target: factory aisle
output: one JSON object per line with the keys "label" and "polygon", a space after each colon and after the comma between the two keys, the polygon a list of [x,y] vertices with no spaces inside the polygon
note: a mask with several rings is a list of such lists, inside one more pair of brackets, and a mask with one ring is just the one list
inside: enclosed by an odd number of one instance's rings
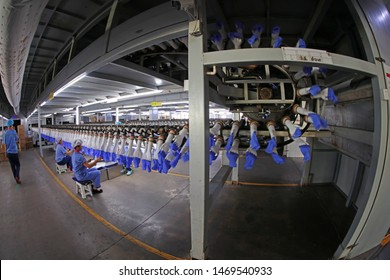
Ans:
{"label": "factory aisle", "polygon": [[[190,246],[190,223],[188,165],[183,164],[172,170],[173,174],[165,175],[153,172],[149,173],[137,168],[132,176],[122,175],[101,184],[105,192],[83,200],[75,192],[71,173],[55,174],[54,155],[53,150],[45,150],[44,164],[34,149],[21,152],[22,169],[21,173],[22,185],[15,185],[7,162],[0,163],[1,199],[0,258],[5,259],[157,259],[189,258]],[[259,183],[265,182],[264,186],[247,184],[237,185],[226,184],[209,213],[209,238],[207,256],[211,259],[330,259],[348,228],[342,226],[352,221],[354,211],[344,208],[344,199],[332,186],[320,186],[304,188],[290,185],[298,183],[300,168],[294,161],[289,161],[290,174],[283,179],[275,168],[268,168],[266,172],[241,173],[243,183],[252,180]],[[265,157],[255,163],[260,170],[272,164]],[[267,186],[274,175],[280,186]],[[218,165],[213,165],[210,174],[215,174]],[[337,218],[330,214],[338,212]]]}

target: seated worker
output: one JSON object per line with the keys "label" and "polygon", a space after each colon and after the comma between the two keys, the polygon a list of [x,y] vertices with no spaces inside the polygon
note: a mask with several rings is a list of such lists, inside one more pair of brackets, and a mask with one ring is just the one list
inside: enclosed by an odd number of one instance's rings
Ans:
{"label": "seated worker", "polygon": [[73,171],[75,176],[78,181],[84,181],[91,180],[93,183],[92,193],[100,193],[104,191],[101,189],[100,180],[100,171],[96,169],[89,169],[94,166],[103,159],[101,157],[88,161],[86,160],[82,153],[82,140],[76,139],[73,144],[74,152],[72,156],[72,161]]}
{"label": "seated worker", "polygon": [[62,144],[63,144],[62,138],[58,136],[57,141],[57,145],[56,149],[55,160],[58,165],[64,165],[66,164],[70,172],[71,171],[73,170],[72,165],[72,160],[70,155],[74,152],[73,151],[68,149],[65,149]]}

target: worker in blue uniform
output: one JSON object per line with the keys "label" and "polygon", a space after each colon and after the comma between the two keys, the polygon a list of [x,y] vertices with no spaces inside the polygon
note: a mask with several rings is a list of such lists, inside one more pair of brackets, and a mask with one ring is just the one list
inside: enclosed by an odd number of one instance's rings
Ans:
{"label": "worker in blue uniform", "polygon": [[93,160],[87,161],[84,156],[82,152],[82,140],[78,139],[73,142],[73,146],[74,150],[72,157],[72,163],[73,171],[75,176],[78,181],[86,181],[91,180],[93,183],[92,193],[100,193],[104,191],[101,189],[100,178],[100,171],[92,167],[96,165],[99,162],[104,160],[100,157]]}
{"label": "worker in blue uniform", "polygon": [[74,152],[73,151],[68,149],[65,149],[62,144],[63,144],[63,142],[62,137],[58,137],[57,140],[57,144],[55,158],[57,164],[60,165],[64,165],[66,164],[70,172],[71,170],[72,172],[72,159],[70,155]]}
{"label": "worker in blue uniform", "polygon": [[18,148],[17,143],[19,139],[15,130],[13,126],[14,122],[11,118],[6,122],[7,129],[4,136],[4,140],[6,147],[6,152],[13,174],[14,178],[19,185],[21,183],[19,174],[20,172],[20,163],[18,153]]}

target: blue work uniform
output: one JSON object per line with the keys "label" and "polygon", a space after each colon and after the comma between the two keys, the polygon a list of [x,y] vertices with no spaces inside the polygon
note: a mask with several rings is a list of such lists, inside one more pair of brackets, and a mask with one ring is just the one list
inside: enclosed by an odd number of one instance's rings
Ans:
{"label": "blue work uniform", "polygon": [[61,144],[57,144],[55,158],[57,164],[62,165],[66,164],[72,171],[72,160],[70,156],[68,155],[66,155],[66,150]]}
{"label": "blue work uniform", "polygon": [[18,149],[17,144],[18,138],[17,134],[15,130],[6,130],[4,136],[4,140],[6,147],[6,151],[7,155],[14,177],[15,178],[19,178],[20,168],[20,164],[18,154]]}
{"label": "blue work uniform", "polygon": [[77,180],[81,181],[85,181],[90,180],[93,182],[94,188],[99,188],[101,187],[100,182],[100,171],[94,168],[90,169],[89,169],[83,165],[86,161],[85,157],[83,155],[76,151],[74,151],[74,152],[71,158],[72,158],[73,171],[75,176]]}

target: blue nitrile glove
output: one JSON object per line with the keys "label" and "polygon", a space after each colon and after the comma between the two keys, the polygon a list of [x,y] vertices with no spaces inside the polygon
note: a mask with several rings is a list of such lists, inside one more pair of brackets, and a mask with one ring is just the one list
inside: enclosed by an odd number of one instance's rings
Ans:
{"label": "blue nitrile glove", "polygon": [[276,146],[277,146],[276,138],[274,136],[272,139],[267,142],[268,143],[267,147],[265,151],[266,153],[271,154]]}
{"label": "blue nitrile glove", "polygon": [[283,38],[279,36],[276,40],[273,46],[273,48],[279,48],[281,46],[283,39]]}
{"label": "blue nitrile glove", "polygon": [[214,135],[210,135],[209,138],[209,144],[210,150],[215,144],[215,142]]}
{"label": "blue nitrile glove", "polygon": [[337,102],[337,98],[332,88],[328,88],[328,95],[327,97],[329,101],[330,99],[333,103],[334,104],[338,103]]}
{"label": "blue nitrile glove", "polygon": [[309,113],[308,116],[311,117],[314,126],[316,130],[319,130],[321,127],[326,128],[328,127],[326,120],[322,119],[318,114],[314,113]]}
{"label": "blue nitrile glove", "polygon": [[158,153],[158,159],[159,165],[162,165],[163,161],[165,160],[166,154],[163,150],[160,150]]}
{"label": "blue nitrile glove", "polygon": [[213,162],[218,156],[219,155],[213,152],[214,151],[209,151],[209,164],[210,166]]}
{"label": "blue nitrile glove", "polygon": [[169,161],[165,159],[163,163],[162,172],[162,173],[167,174],[170,168],[171,168],[170,161]]}
{"label": "blue nitrile glove", "polygon": [[257,151],[260,147],[260,144],[259,144],[256,132],[254,131],[251,136],[250,143],[251,148],[252,148]]}
{"label": "blue nitrile glove", "polygon": [[254,43],[258,40],[258,35],[254,34],[247,40],[251,47],[252,45],[253,47]]}
{"label": "blue nitrile glove", "polygon": [[297,46],[299,48],[306,48],[306,44],[304,40],[300,38],[298,41]]}
{"label": "blue nitrile glove", "polygon": [[142,166],[142,170],[147,170],[145,171],[151,172],[151,161],[144,159],[143,158],[141,162]]}
{"label": "blue nitrile glove", "polygon": [[280,33],[280,27],[279,26],[275,26],[273,27],[271,33],[272,31],[272,35],[275,35]]}
{"label": "blue nitrile glove", "polygon": [[234,138],[233,134],[230,134],[229,138],[228,139],[227,143],[225,147],[225,150],[229,151],[231,148]]}
{"label": "blue nitrile glove", "polygon": [[216,34],[212,34],[210,39],[212,42],[212,43],[216,45],[221,44],[222,40],[222,37],[220,33],[214,33]]}
{"label": "blue nitrile glove", "polygon": [[303,153],[304,158],[304,161],[309,161],[311,159],[310,152],[310,146],[308,145],[302,145],[298,147],[300,148],[302,155]]}
{"label": "blue nitrile glove", "polygon": [[307,75],[311,75],[312,69],[312,67],[306,66],[303,67],[303,72],[307,74]]}
{"label": "blue nitrile glove", "polygon": [[159,168],[159,166],[158,159],[153,159],[153,163],[152,170],[158,170]]}
{"label": "blue nitrile glove", "polygon": [[189,161],[190,157],[189,151],[187,152],[183,155],[183,162],[185,162]]}
{"label": "blue nitrile glove", "polygon": [[135,168],[139,168],[139,166],[141,159],[137,157],[134,157],[133,160],[133,164]]}
{"label": "blue nitrile glove", "polygon": [[175,168],[177,166],[178,162],[181,158],[181,154],[179,153],[177,153],[175,157],[171,162],[171,164],[170,162],[172,168]]}
{"label": "blue nitrile glove", "polygon": [[170,149],[171,151],[175,151],[179,150],[179,148],[175,142],[174,142],[170,144]]}
{"label": "blue nitrile glove", "polygon": [[237,32],[229,32],[228,35],[229,39],[233,40],[238,39],[242,39],[241,34]]}
{"label": "blue nitrile glove", "polygon": [[115,162],[117,158],[117,157],[116,153],[111,153],[111,161]]}
{"label": "blue nitrile glove", "polygon": [[225,153],[227,154],[226,155],[229,160],[229,166],[232,167],[237,167],[237,159],[239,156],[240,155],[229,151]]}
{"label": "blue nitrile glove", "polygon": [[293,135],[292,136],[293,139],[299,138],[302,134],[302,130],[301,132],[300,128],[297,127]]}
{"label": "blue nitrile glove", "polygon": [[260,35],[261,34],[263,30],[263,26],[260,24],[257,24],[253,25],[252,29],[252,33],[258,35]]}
{"label": "blue nitrile glove", "polygon": [[126,157],[126,168],[129,169],[132,163],[134,158],[132,157]]}
{"label": "blue nitrile glove", "polygon": [[285,159],[283,157],[276,153],[273,153],[271,154],[273,159],[276,164],[283,164],[285,163]]}
{"label": "blue nitrile glove", "polygon": [[108,162],[110,158],[110,153],[104,151],[103,153],[103,157],[104,161]]}
{"label": "blue nitrile glove", "polygon": [[118,163],[123,165],[124,163],[125,165],[126,159],[124,155],[120,155],[119,160],[118,158]]}
{"label": "blue nitrile glove", "polygon": [[321,93],[321,88],[317,85],[312,85],[314,86],[310,87],[309,91],[312,96],[316,96],[320,91]]}
{"label": "blue nitrile glove", "polygon": [[258,158],[255,155],[250,152],[246,152],[246,161],[244,167],[246,169],[252,169],[253,166],[255,161]]}

